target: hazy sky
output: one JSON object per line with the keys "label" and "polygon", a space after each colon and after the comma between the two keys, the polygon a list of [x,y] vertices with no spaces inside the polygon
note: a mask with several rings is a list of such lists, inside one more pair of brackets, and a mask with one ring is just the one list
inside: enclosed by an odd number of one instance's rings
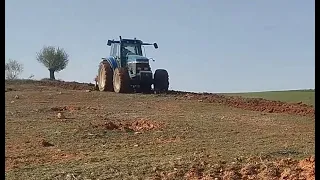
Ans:
{"label": "hazy sky", "polygon": [[109,48],[106,44],[108,39],[118,39],[119,35],[125,38],[137,38],[147,42],[157,42],[160,49],[155,49],[151,46],[146,48],[147,57],[153,57],[156,61],[151,63],[153,70],[157,68],[164,68],[168,70],[170,77],[170,89],[191,91],[224,92],[253,91],[314,88],[315,76],[315,9],[314,0],[265,0],[261,1],[243,0],[153,0],[68,0],[5,0],[5,55],[6,61],[10,58],[17,60],[24,64],[24,70],[22,77],[26,78],[32,74],[38,79],[49,77],[49,71],[41,64],[36,61],[36,53],[45,45],[61,46],[70,54],[70,62],[66,69],[56,74],[56,78],[68,81],[93,82],[101,58],[109,55]]}

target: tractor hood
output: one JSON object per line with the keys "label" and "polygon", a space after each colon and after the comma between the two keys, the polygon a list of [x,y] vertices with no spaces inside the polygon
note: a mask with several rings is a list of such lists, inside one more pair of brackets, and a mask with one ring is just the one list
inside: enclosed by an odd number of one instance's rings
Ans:
{"label": "tractor hood", "polygon": [[148,63],[149,61],[149,59],[143,56],[137,55],[128,55],[127,57],[128,63]]}

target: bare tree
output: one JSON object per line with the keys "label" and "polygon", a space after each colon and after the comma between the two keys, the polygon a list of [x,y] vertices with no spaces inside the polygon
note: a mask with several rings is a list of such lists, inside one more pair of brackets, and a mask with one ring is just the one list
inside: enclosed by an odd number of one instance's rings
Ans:
{"label": "bare tree", "polygon": [[5,78],[10,80],[17,79],[19,76],[23,71],[23,65],[17,61],[16,60],[8,59],[10,60],[6,63],[5,64]]}
{"label": "bare tree", "polygon": [[54,73],[62,70],[65,69],[68,64],[69,60],[69,55],[65,52],[66,51],[62,48],[51,46],[44,46],[42,50],[41,51],[37,53],[37,61],[41,63],[47,68],[48,68],[50,74],[50,78],[51,80],[55,80],[55,76]]}

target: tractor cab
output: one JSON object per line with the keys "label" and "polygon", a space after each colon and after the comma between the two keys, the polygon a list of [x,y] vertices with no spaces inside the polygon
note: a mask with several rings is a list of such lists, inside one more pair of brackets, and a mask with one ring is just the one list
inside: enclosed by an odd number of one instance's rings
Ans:
{"label": "tractor cab", "polygon": [[112,47],[111,48],[110,55],[119,61],[119,66],[121,63],[121,67],[126,67],[127,63],[135,61],[140,59],[144,59],[142,60],[145,61],[148,59],[143,55],[142,50],[142,46],[145,45],[152,45],[156,48],[158,48],[158,46],[155,42],[154,44],[144,43],[140,40],[134,39],[122,39],[120,35],[120,41],[110,40],[109,39],[107,45]]}
{"label": "tractor cab", "polygon": [[121,52],[121,57],[126,59],[127,60],[129,56],[139,56],[143,57],[142,48],[142,43],[134,41],[127,41],[123,42],[120,46]]}

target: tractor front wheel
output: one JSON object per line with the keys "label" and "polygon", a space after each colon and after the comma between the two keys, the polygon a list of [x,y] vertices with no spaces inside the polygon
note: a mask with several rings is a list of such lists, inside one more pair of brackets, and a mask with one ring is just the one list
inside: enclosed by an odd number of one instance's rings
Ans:
{"label": "tractor front wheel", "polygon": [[156,93],[163,92],[167,92],[169,87],[169,77],[168,72],[164,69],[158,69],[155,71],[154,78],[154,89]]}
{"label": "tractor front wheel", "polygon": [[99,66],[99,70],[97,79],[98,87],[99,91],[113,91],[112,84],[113,79],[113,75],[112,70],[110,64],[106,61],[102,61]]}
{"label": "tractor front wheel", "polygon": [[115,69],[113,77],[113,88],[116,93],[125,93],[130,91],[130,78],[128,72],[129,71],[125,68],[118,68],[116,69]]}

